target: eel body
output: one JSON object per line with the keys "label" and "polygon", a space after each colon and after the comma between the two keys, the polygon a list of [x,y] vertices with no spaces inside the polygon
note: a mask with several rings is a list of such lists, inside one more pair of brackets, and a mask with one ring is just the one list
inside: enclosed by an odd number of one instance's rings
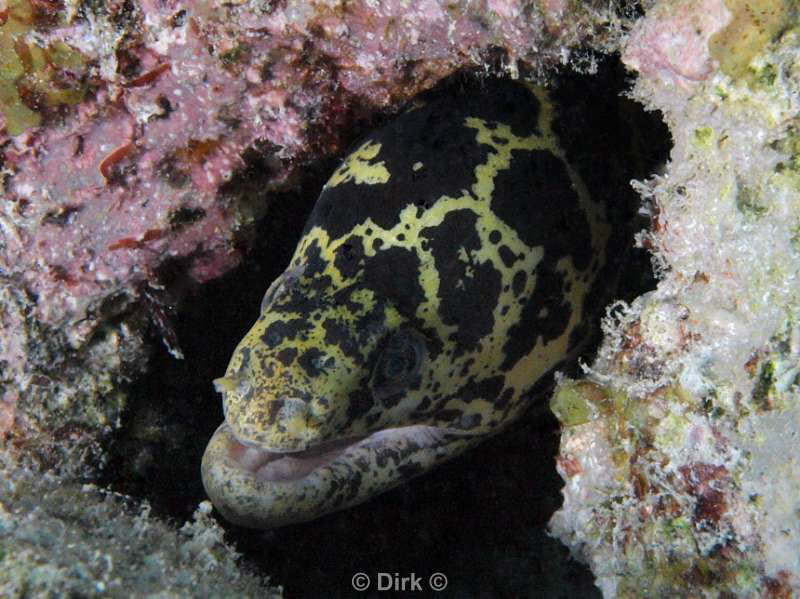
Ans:
{"label": "eel body", "polygon": [[228,520],[247,527],[266,528],[307,520],[356,504],[424,472],[502,429],[525,409],[531,387],[549,370],[574,354],[585,335],[590,292],[604,264],[610,231],[603,206],[593,203],[575,170],[568,164],[552,127],[552,109],[544,92],[511,82],[499,82],[485,92],[444,100],[406,112],[365,139],[340,165],[322,190],[287,270],[267,289],[257,321],[235,349],[225,375],[214,383],[223,398],[225,420],[208,444],[202,463],[203,483],[213,503]]}

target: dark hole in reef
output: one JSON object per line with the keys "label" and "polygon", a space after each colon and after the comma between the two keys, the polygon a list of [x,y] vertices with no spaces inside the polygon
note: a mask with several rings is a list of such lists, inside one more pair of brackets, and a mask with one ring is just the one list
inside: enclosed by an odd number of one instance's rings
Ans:
{"label": "dark hole in reef", "polygon": [[[546,392],[533,401],[539,406],[502,434],[432,472],[357,507],[312,521],[267,532],[243,530],[221,521],[246,563],[285,587],[286,597],[352,597],[352,575],[363,571],[375,581],[378,573],[420,576],[424,583],[433,572],[445,573],[450,584],[443,596],[547,596],[600,597],[587,568],[568,559],[567,550],[545,533],[548,520],[561,503],[561,480],[553,466],[558,447],[558,423],[540,404],[548,398]],[[155,515],[185,521],[205,496],[199,477],[199,461],[208,438],[222,419],[221,402],[210,381],[223,373],[233,349],[257,316],[262,297],[272,279],[285,268],[322,184],[339,162],[331,159],[310,169],[296,192],[272,196],[267,213],[256,229],[252,249],[241,266],[184,299],[175,325],[185,360],[174,361],[159,345],[148,377],[136,383],[127,421],[103,481],[113,489],[150,501]],[[670,146],[669,132],[657,116],[618,96],[625,87],[625,73],[616,57],[603,61],[596,76],[562,76],[553,94],[563,104],[559,125],[567,141],[566,154],[578,167],[591,192],[624,199],[614,204],[618,219],[632,224],[621,228],[613,250],[621,279],[615,297],[629,301],[655,286],[648,253],[631,249],[632,233],[648,225],[635,219],[639,201],[627,181],[647,177],[664,163]],[[462,94],[478,88],[490,88],[491,83],[459,75],[423,95],[429,98]],[[253,194],[261,193],[257,160],[248,176]],[[599,334],[583,354],[591,360]],[[365,128],[352,132],[353,148]],[[553,381],[547,378],[539,387],[547,392]],[[578,376],[573,364],[564,368],[569,375]]]}

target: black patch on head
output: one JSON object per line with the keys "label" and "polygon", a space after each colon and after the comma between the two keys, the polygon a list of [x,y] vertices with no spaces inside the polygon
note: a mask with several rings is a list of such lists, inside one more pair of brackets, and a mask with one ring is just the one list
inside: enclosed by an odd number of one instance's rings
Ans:
{"label": "black patch on head", "polygon": [[374,345],[377,341],[385,335],[386,331],[384,307],[380,301],[372,310],[358,317],[355,323],[355,334],[359,347],[365,347]]}
{"label": "black patch on head", "polygon": [[305,265],[298,277],[291,277],[288,284],[284,286],[280,294],[269,298],[269,303],[264,305],[268,299],[266,295],[262,303],[264,310],[275,313],[290,313],[311,314],[315,309],[323,306],[326,301],[325,297],[329,292],[332,281],[331,276],[322,274],[328,263],[320,257],[320,251],[316,239],[306,251],[303,260]]}
{"label": "black patch on head", "polygon": [[325,320],[322,326],[325,331],[324,341],[326,345],[338,347],[344,355],[356,361],[362,360],[359,350],[358,342],[354,334],[350,327],[335,319],[330,318]]}
{"label": "black patch on head", "polygon": [[489,235],[489,241],[493,244],[497,244],[501,241],[502,237],[501,233],[497,230],[493,230]]}
{"label": "black patch on head", "polygon": [[460,374],[461,377],[467,377],[469,373],[471,367],[475,362],[475,357],[471,357],[466,360],[462,367]]}
{"label": "black patch on head", "polygon": [[348,238],[342,245],[337,248],[334,259],[334,265],[345,279],[354,278],[363,264],[365,259],[363,241],[361,237],[353,235]]}
{"label": "black patch on head", "polygon": [[275,426],[279,431],[284,432],[286,431],[285,422],[282,421],[281,415],[286,404],[286,400],[280,397],[277,397],[267,403],[267,424],[271,426]]}
{"label": "black patch on head", "polygon": [[460,423],[462,413],[460,410],[452,409],[445,409],[438,411],[435,415],[437,421],[457,424]]}
{"label": "black patch on head", "polygon": [[374,407],[374,401],[367,388],[368,381],[365,378],[360,385],[355,390],[348,394],[347,399],[347,420],[354,421],[362,418]]}
{"label": "black patch on head", "polygon": [[501,259],[506,267],[510,268],[519,258],[507,245],[503,245],[498,248],[498,252]]}
{"label": "black patch on head", "polygon": [[241,360],[238,372],[245,372],[248,368],[251,356],[251,351],[249,347],[244,347],[239,350],[239,355],[241,356]]}
{"label": "black patch on head", "polygon": [[364,287],[355,283],[341,288],[333,290],[331,298],[331,304],[334,310],[345,312],[352,314],[357,314],[363,311],[364,307],[363,303],[354,297],[354,292]]}
{"label": "black patch on head", "polygon": [[[295,313],[304,314],[304,321],[311,319],[319,320],[317,312],[327,310],[331,302],[330,295],[332,280],[329,275],[317,275],[310,278],[304,275],[273,300],[265,311],[277,314],[286,314],[286,318],[293,318]],[[304,328],[311,329],[310,325]]]}
{"label": "black patch on head", "polygon": [[301,366],[308,376],[313,378],[318,376],[323,372],[324,368],[320,366],[321,360],[324,355],[318,348],[313,347],[303,352],[298,359],[298,364]]}
{"label": "black patch on head", "polygon": [[278,345],[286,339],[293,340],[297,338],[301,333],[309,331],[311,327],[307,320],[295,318],[287,321],[276,321],[270,324],[265,330],[261,337],[261,341],[268,347],[274,347]]}
{"label": "black patch on head", "polygon": [[324,297],[329,291],[333,282],[329,275],[322,276],[316,276],[311,279],[303,279],[304,284],[302,289],[293,289],[292,301],[288,306],[293,311],[298,311],[302,313],[306,313],[309,299]]}
{"label": "black patch on head", "polygon": [[[571,313],[571,305],[565,300],[564,293],[565,282],[563,275],[555,270],[555,265],[547,257],[538,266],[536,272],[536,283],[532,294],[522,308],[519,321],[510,327],[507,340],[503,348],[506,357],[502,365],[502,369],[509,369],[521,358],[529,353],[537,343],[545,344],[559,337],[565,332]],[[539,315],[544,311],[544,316]]]}
{"label": "black patch on head", "polygon": [[303,277],[311,277],[322,273],[327,265],[327,262],[321,258],[321,250],[316,239],[311,242],[304,255],[305,267],[303,273]]}
{"label": "black patch on head", "polygon": [[492,87],[491,92],[483,100],[482,105],[476,112],[483,114],[486,120],[499,120],[504,124],[509,125],[514,135],[524,137],[539,132],[537,126],[540,107],[539,102],[530,90],[524,86],[507,81]]}
{"label": "black patch on head", "polygon": [[[306,232],[315,225],[322,227],[334,239],[347,235],[355,226],[369,218],[378,226],[387,229],[397,225],[400,211],[412,201],[421,208],[427,209],[443,196],[458,197],[475,183],[475,167],[486,162],[490,146],[476,144],[476,130],[465,126],[466,117],[475,117],[488,121],[498,121],[510,126],[515,135],[526,136],[535,131],[539,105],[534,95],[522,85],[502,80],[494,83],[488,93],[443,98],[424,107],[404,113],[366,138],[381,145],[380,151],[369,163],[375,165],[382,162],[391,177],[386,183],[358,184],[353,180],[323,189],[306,227]],[[425,168],[414,171],[413,164],[423,162]]]}
{"label": "black patch on head", "polygon": [[381,397],[380,402],[383,407],[388,410],[398,405],[405,395],[404,391],[400,390],[392,394]]}
{"label": "black patch on head", "polygon": [[522,137],[531,135],[537,131],[539,107],[539,102],[529,89],[523,85],[507,80],[497,80],[487,89],[487,93],[472,93],[465,97],[460,97],[457,101],[464,102],[471,115],[484,119],[488,122],[488,129],[495,130],[497,122],[510,126],[513,134]]}
{"label": "black patch on head", "polygon": [[494,328],[493,310],[497,303],[501,290],[501,275],[490,262],[480,264],[462,261],[461,257],[464,253],[468,256],[480,249],[481,241],[475,226],[478,217],[472,210],[463,209],[449,212],[438,226],[424,228],[420,235],[427,239],[440,277],[438,295],[440,300],[439,317],[446,325],[457,325],[457,330],[451,338],[457,343],[454,357],[474,351],[480,339]]}
{"label": "black patch on head", "polygon": [[[417,405],[413,411],[410,418],[412,422],[421,418],[425,413],[431,405],[431,398],[425,395]],[[433,393],[436,390],[434,385]]]}
{"label": "black patch on head", "polygon": [[514,151],[509,168],[497,173],[491,204],[495,214],[516,231],[521,240],[530,247],[544,246],[546,255],[557,259],[571,254],[575,265],[580,271],[587,267],[592,256],[591,233],[587,218],[579,203],[579,196],[573,188],[564,164],[550,152],[539,150],[535,151]]}
{"label": "black patch on head", "polygon": [[436,359],[444,350],[444,341],[439,339],[438,332],[435,328],[431,327],[432,328],[426,328],[420,329],[420,331],[426,339],[426,344],[428,352],[428,359],[432,361]]}
{"label": "black patch on head", "polygon": [[467,404],[477,399],[481,399],[491,403],[496,402],[499,398],[505,383],[503,375],[497,375],[489,378],[477,381],[471,380],[458,391],[458,397]]}
{"label": "black patch on head", "polygon": [[514,392],[512,388],[508,388],[496,399],[495,405],[497,409],[501,410],[505,409],[508,405]]}
{"label": "black patch on head", "polygon": [[375,292],[378,298],[384,298],[393,303],[401,314],[409,318],[413,318],[416,311],[425,298],[424,291],[419,281],[420,263],[418,256],[414,251],[397,247],[391,247],[377,253],[364,263],[362,284]]}
{"label": "black patch on head", "polygon": [[291,365],[295,359],[297,355],[298,351],[296,348],[288,347],[290,348],[285,348],[278,352],[276,356],[277,360],[287,367]]}

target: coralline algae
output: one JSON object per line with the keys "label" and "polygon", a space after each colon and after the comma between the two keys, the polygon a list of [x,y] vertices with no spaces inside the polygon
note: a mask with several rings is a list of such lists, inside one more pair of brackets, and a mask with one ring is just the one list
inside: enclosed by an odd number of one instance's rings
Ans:
{"label": "coralline algae", "polygon": [[558,465],[566,482],[564,507],[551,520],[551,531],[590,564],[606,598],[675,595],[705,597],[787,597],[800,592],[800,474],[797,449],[798,421],[798,302],[800,195],[797,174],[796,116],[800,110],[800,57],[797,28],[786,3],[709,2],[660,2],[632,30],[622,59],[640,73],[633,96],[664,113],[675,143],[666,173],[639,184],[653,226],[638,241],[651,250],[661,279],[656,290],[608,312],[605,343],[585,382],[564,384],[552,405],[564,426]]}

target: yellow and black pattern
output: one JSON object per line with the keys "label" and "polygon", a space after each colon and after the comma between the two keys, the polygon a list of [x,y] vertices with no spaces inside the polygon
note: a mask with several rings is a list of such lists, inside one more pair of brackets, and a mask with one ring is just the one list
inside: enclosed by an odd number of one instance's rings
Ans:
{"label": "yellow and black pattern", "polygon": [[266,527],[310,519],[363,501],[426,470],[498,431],[525,409],[524,395],[543,374],[572,354],[583,337],[588,292],[603,265],[610,231],[603,208],[591,201],[577,173],[568,164],[553,133],[551,109],[544,92],[502,81],[487,93],[436,103],[405,113],[370,136],[334,172],[317,201],[288,269],[268,288],[258,320],[237,347],[224,377],[214,382],[223,396],[225,421],[210,442],[203,460],[203,482],[214,504],[228,519],[246,526]]}

